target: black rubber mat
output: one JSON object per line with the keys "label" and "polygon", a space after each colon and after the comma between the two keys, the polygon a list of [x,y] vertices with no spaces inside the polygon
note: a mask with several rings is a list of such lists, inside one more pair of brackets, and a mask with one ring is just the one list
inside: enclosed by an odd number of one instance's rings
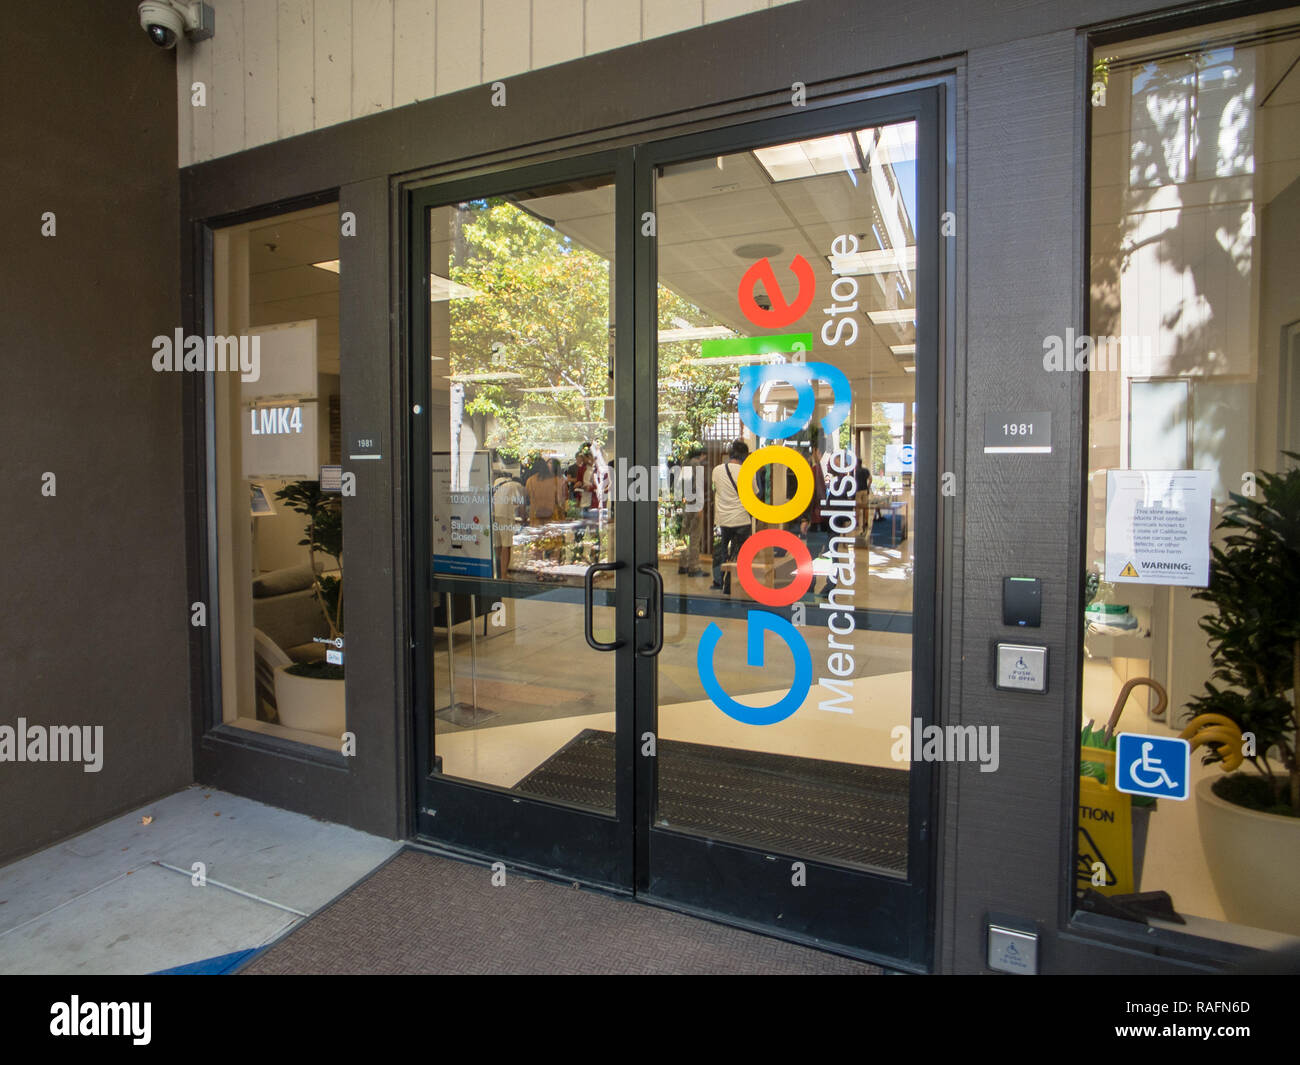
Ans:
{"label": "black rubber mat", "polygon": [[[802,858],[820,858],[906,872],[909,778],[907,770],[866,766],[665,740],[657,745],[658,783],[657,824],[703,834],[713,839],[742,843]],[[514,790],[538,797],[606,810],[614,808],[614,736],[610,732],[586,729],[516,785]]]}

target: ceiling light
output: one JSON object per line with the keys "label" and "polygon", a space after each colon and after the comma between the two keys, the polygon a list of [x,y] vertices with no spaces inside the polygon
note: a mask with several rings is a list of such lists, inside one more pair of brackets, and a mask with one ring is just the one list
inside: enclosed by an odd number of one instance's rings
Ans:
{"label": "ceiling light", "polygon": [[463,373],[446,376],[448,380],[459,383],[470,382],[480,382],[521,379],[523,375],[516,372],[504,372],[470,373]]}
{"label": "ceiling light", "polygon": [[915,356],[916,350],[916,343],[908,344],[892,345],[890,349],[896,356]]}
{"label": "ceiling light", "polygon": [[908,365],[903,367],[904,371],[908,373],[915,373],[916,369],[915,365]]}
{"label": "ceiling light", "polygon": [[902,308],[885,310],[869,311],[868,316],[872,323],[877,325],[896,324],[915,324],[917,313],[915,309]]}
{"label": "ceiling light", "polygon": [[437,302],[455,299],[473,299],[481,297],[481,293],[469,287],[432,273],[430,273],[430,296],[431,302]]}
{"label": "ceiling light", "polygon": [[702,327],[693,327],[686,325],[671,329],[661,329],[658,333],[658,343],[665,343],[714,339],[729,338],[737,335],[731,330],[724,326]]}
{"label": "ceiling light", "polygon": [[916,122],[905,122],[858,131],[857,136],[864,158],[871,159],[873,152],[879,153],[879,162],[893,164],[916,161]]}
{"label": "ceiling light", "polygon": [[857,156],[850,134],[837,134],[831,136],[757,149],[752,152],[773,182],[801,179],[817,175],[846,171],[851,174],[856,165]]}
{"label": "ceiling light", "polygon": [[758,363],[783,363],[784,359],[778,354],[767,353],[738,356],[717,357],[682,359],[681,365],[721,366],[747,365]]}
{"label": "ceiling light", "polygon": [[339,260],[332,260],[313,263],[311,265],[316,268],[331,272],[337,274],[339,273]]}
{"label": "ceiling light", "polygon": [[914,244],[900,249],[884,249],[852,253],[845,255],[831,255],[826,257],[833,274],[840,276],[857,276],[899,272],[901,270],[915,270],[917,263],[917,249]]}

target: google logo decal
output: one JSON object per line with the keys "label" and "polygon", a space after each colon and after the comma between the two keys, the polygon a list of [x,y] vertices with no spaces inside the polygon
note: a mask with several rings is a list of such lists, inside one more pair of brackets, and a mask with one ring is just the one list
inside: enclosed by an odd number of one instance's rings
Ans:
{"label": "google logo decal", "polygon": [[[805,429],[811,421],[816,407],[815,381],[823,381],[833,389],[833,403],[820,423],[824,439],[830,439],[851,412],[852,392],[848,377],[831,363],[813,362],[740,367],[739,415],[745,427],[762,439],[786,440]],[[727,715],[745,724],[770,725],[786,719],[802,706],[813,685],[812,655],[806,639],[790,621],[771,610],[750,609],[746,618],[746,663],[753,668],[765,666],[765,637],[769,632],[786,643],[794,659],[794,677],[786,694],[771,706],[751,707],[740,703],[723,688],[714,671],[715,653],[724,633],[714,621],[705,628],[697,648],[697,670],[707,696]],[[787,444],[770,444],[753,451],[742,464],[736,487],[743,507],[757,521],[779,527],[800,518],[812,500],[816,478],[806,458]],[[788,606],[803,598],[813,580],[812,558],[804,542],[788,530],[774,526],[748,537],[737,554],[737,577],[742,588],[757,603],[770,609]],[[806,259],[797,254],[789,266],[799,286],[794,301],[786,302],[768,258],[752,264],[740,281],[738,296],[740,310],[754,326],[770,329],[788,326],[809,310],[815,294],[815,276]],[[857,279],[846,275],[835,280],[830,291],[837,302],[824,310],[828,318],[820,333],[825,345],[851,344],[857,337],[857,321],[847,315],[856,310]],[[797,488],[792,498],[781,504],[767,504],[752,490],[756,473],[769,464],[783,465],[794,474]],[[765,383],[783,381],[795,388],[797,399],[794,412],[781,421],[771,422],[756,413],[753,400]],[[796,561],[795,577],[782,588],[767,587],[753,573],[755,555],[768,547],[787,551]],[[844,257],[859,250],[856,236],[840,235],[832,243],[832,255]],[[840,451],[831,456],[831,468],[846,474],[856,463],[851,451]],[[853,649],[834,640],[852,630],[852,611],[845,611],[848,629],[832,629],[831,646]],[[771,309],[760,308],[754,297],[754,286],[761,282],[769,295]]]}

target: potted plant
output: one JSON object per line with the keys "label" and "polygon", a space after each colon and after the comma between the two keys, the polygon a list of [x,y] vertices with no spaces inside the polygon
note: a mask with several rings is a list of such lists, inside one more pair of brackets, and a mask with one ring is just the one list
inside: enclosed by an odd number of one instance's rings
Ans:
{"label": "potted plant", "polygon": [[[275,496],[307,519],[300,545],[307,546],[315,596],[329,629],[329,638],[337,650],[343,647],[342,516],[340,495],[322,492],[318,481],[302,480],[286,484]],[[275,694],[280,724],[337,737],[345,730],[344,665],[320,661],[280,667],[275,672]],[[317,554],[333,557],[338,576],[319,573]]]}
{"label": "potted plant", "polygon": [[[1205,692],[1188,703],[1196,715],[1181,735],[1205,749],[1204,763],[1220,762],[1228,775],[1201,780],[1196,787],[1199,829],[1212,877],[1226,916],[1232,921],[1300,935],[1300,765],[1297,761],[1298,714],[1297,695],[1300,690],[1300,467],[1283,474],[1259,474],[1255,498],[1234,494],[1217,528],[1228,533],[1222,546],[1213,547],[1208,587],[1194,595],[1218,608],[1199,621],[1208,636],[1214,667]],[[1255,772],[1232,772],[1248,761]]]}

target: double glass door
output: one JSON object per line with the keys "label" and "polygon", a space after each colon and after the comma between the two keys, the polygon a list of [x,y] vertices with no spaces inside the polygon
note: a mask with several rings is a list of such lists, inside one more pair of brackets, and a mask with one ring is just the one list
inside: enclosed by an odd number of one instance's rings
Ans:
{"label": "double glass door", "polygon": [[927,762],[911,763],[910,732],[932,718],[938,359],[937,94],[924,91],[754,123],[559,163],[424,187],[411,195],[413,593],[419,835],[457,850],[916,968],[928,964],[932,781]]}

